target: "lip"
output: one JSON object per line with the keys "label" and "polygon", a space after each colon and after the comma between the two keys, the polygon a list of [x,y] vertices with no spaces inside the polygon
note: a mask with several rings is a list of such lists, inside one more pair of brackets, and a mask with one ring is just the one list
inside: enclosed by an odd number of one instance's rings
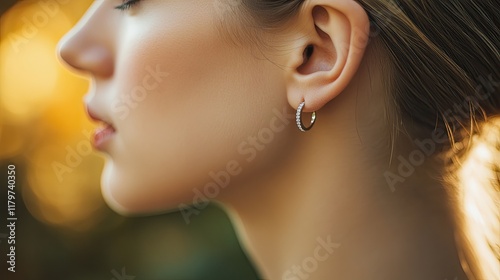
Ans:
{"label": "lip", "polygon": [[98,128],[94,131],[93,140],[93,145],[96,149],[100,150],[104,150],[105,145],[115,134],[115,129],[110,125],[106,125],[103,127]]}
{"label": "lip", "polygon": [[116,131],[112,124],[106,121],[95,112],[86,104],[85,107],[87,114],[91,120],[101,123],[99,127],[94,130],[92,137],[92,144],[95,149],[102,151],[105,149],[105,145],[112,139],[116,132]]}

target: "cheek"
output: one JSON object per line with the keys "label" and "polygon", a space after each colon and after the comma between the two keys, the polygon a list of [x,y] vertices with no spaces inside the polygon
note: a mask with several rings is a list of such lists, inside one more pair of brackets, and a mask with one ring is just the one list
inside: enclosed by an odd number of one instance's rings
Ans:
{"label": "cheek", "polygon": [[238,146],[251,135],[255,135],[270,119],[274,108],[281,110],[286,104],[285,94],[275,98],[282,89],[278,86],[270,86],[270,81],[264,81],[268,64],[255,59],[252,54],[232,48],[218,40],[216,30],[206,23],[212,20],[211,15],[201,14],[187,25],[160,23],[153,18],[143,24],[142,29],[150,32],[130,31],[123,40],[117,56],[114,86],[115,97],[112,106],[113,119],[118,130],[112,152],[103,177],[103,192],[109,202],[131,212],[143,212],[163,210],[191,200],[193,195],[193,188],[198,188],[210,181],[209,172],[223,170],[229,161],[242,159],[242,155],[238,151]]}

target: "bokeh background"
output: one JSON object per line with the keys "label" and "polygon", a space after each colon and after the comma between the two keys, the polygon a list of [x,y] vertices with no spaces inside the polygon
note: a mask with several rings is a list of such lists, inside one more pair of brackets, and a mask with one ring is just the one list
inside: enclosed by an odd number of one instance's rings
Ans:
{"label": "bokeh background", "polygon": [[[101,197],[99,182],[104,159],[92,150],[89,139],[93,126],[84,113],[82,99],[88,88],[88,81],[69,72],[56,60],[56,43],[80,18],[94,0],[46,0],[28,1],[2,0],[0,4],[0,244],[0,279],[13,280],[81,280],[134,280],[167,279],[172,280],[223,279],[240,280],[260,279],[239,245],[227,216],[219,209],[213,206],[206,209],[187,226],[179,213],[140,218],[124,218],[111,211]],[[7,203],[7,167],[10,163],[16,165],[16,273],[7,271]]]}

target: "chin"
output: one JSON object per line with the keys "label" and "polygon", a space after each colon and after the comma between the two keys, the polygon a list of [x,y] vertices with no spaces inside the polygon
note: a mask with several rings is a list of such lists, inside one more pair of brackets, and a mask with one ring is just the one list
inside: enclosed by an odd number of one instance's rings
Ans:
{"label": "chin", "polygon": [[149,214],[154,211],[144,198],[144,194],[147,189],[145,186],[134,186],[134,182],[133,178],[127,178],[124,174],[126,174],[130,177],[132,174],[125,172],[120,172],[112,160],[108,160],[102,173],[101,184],[101,190],[104,200],[111,209],[117,213],[124,216],[136,216]]}
{"label": "chin", "polygon": [[105,201],[110,208],[117,213],[124,216],[138,216],[151,215],[178,211],[179,204],[184,203],[190,203],[192,198],[189,192],[182,192],[183,188],[168,188],[168,182],[147,182],[143,180],[138,180],[134,177],[134,173],[121,170],[120,171],[112,160],[106,163],[101,180],[101,189],[102,195]]}
{"label": "chin", "polygon": [[103,198],[107,205],[114,211],[119,214],[123,216],[135,216],[141,214],[141,210],[140,212],[139,209],[134,209],[122,201],[119,201],[117,198],[116,192],[119,191],[115,186],[116,184],[114,181],[113,175],[111,169],[107,164],[103,172],[101,180],[101,190]]}

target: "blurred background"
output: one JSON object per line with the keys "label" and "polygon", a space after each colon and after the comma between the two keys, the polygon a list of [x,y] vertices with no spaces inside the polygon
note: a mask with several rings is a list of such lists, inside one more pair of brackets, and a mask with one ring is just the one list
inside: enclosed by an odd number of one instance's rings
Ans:
{"label": "blurred background", "polygon": [[[238,243],[228,219],[221,210],[213,206],[206,209],[188,225],[178,213],[144,218],[125,218],[117,215],[108,208],[101,197],[99,181],[104,159],[92,150],[89,139],[93,126],[84,113],[82,99],[88,88],[87,80],[69,73],[56,59],[55,49],[58,41],[80,18],[94,0],[43,0],[31,1],[1,0],[0,7],[0,224],[0,279],[15,280],[48,279],[85,280],[151,280],[155,279],[190,280],[259,279]],[[16,262],[15,273],[8,272],[7,256],[9,252],[7,220],[7,171],[10,164],[16,167]]]}

